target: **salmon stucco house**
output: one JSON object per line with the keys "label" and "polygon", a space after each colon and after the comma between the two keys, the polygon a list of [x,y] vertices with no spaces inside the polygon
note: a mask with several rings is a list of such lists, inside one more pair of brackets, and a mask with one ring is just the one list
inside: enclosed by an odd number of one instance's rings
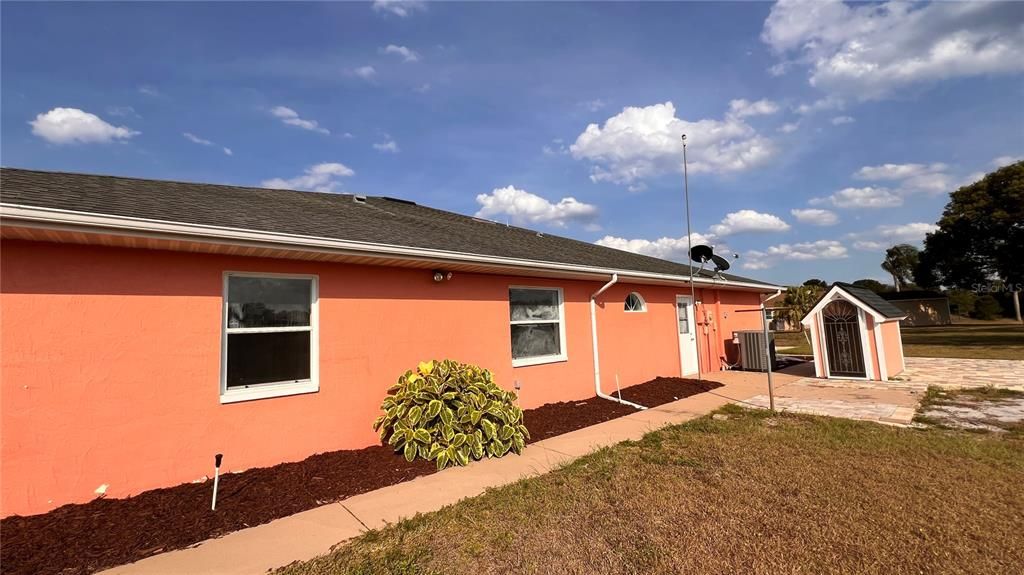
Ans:
{"label": "salmon stucco house", "polygon": [[520,387],[522,407],[583,398],[655,378],[721,370],[734,355],[733,331],[760,328],[760,302],[778,287],[731,275],[698,274],[692,301],[686,265],[442,211],[393,198],[249,188],[3,168],[1,176],[0,335],[2,394],[2,515],[40,513],[70,502],[86,502],[102,491],[111,498],[194,480],[206,474],[213,454],[224,453],[227,471],[300,460],[314,453],[371,446],[379,441],[371,426],[387,389],[402,372],[427,358],[451,358],[489,368],[502,387]]}

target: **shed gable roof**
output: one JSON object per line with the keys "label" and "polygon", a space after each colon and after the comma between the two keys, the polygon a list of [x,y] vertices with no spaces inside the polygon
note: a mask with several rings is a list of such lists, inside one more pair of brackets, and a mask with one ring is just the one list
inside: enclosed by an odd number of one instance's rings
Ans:
{"label": "shed gable roof", "polygon": [[899,320],[906,318],[906,312],[883,299],[871,290],[850,284],[837,282],[823,294],[812,308],[801,320],[802,325],[809,325],[811,317],[822,310],[829,303],[835,300],[837,293],[846,300],[860,308],[880,322]]}
{"label": "shed gable roof", "polygon": [[[691,272],[688,265],[444,211],[393,198],[370,196],[359,202],[354,195],[230,186],[4,168],[0,170],[0,200],[5,206],[28,207],[80,213],[330,239],[535,261],[685,277]],[[774,290],[774,285],[731,274],[721,274],[726,282],[741,282]],[[695,276],[707,280],[713,277],[711,270],[693,270]]]}

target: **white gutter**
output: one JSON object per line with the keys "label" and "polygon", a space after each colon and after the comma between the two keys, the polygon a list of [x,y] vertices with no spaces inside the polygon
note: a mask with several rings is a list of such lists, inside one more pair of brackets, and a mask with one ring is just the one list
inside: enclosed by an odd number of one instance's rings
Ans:
{"label": "white gutter", "polygon": [[[607,276],[616,274],[621,278],[639,282],[654,281],[688,284],[688,276],[616,269],[433,249],[355,241],[291,234],[118,216],[0,203],[0,215],[5,225],[22,225],[35,228],[111,234],[116,235],[185,241],[200,241],[217,244],[262,247],[305,252],[317,252],[365,256],[369,255],[394,257],[400,259],[483,264],[537,270]],[[778,286],[737,281],[694,278],[694,283],[763,292],[779,289]]]}
{"label": "white gutter", "polygon": [[590,310],[592,333],[595,387],[597,397],[613,401],[642,410],[648,409],[646,407],[605,394],[601,390],[601,382],[599,352],[596,313],[596,298],[613,285],[618,282],[618,274],[613,273],[610,281],[605,284],[596,292],[590,296]]}

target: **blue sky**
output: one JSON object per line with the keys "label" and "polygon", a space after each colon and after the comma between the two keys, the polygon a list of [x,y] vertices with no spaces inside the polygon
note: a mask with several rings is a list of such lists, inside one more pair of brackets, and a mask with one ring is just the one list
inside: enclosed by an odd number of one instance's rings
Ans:
{"label": "blue sky", "polygon": [[920,241],[940,215],[950,190],[1024,154],[1024,3],[991,4],[691,3],[440,3],[396,2],[325,4],[15,4],[2,4],[2,163],[6,166],[404,197],[424,204],[673,259],[686,256],[679,133],[688,133],[693,230],[719,250],[740,253],[735,272],[785,284],[815,277],[831,281],[886,277],[878,266],[887,245]]}

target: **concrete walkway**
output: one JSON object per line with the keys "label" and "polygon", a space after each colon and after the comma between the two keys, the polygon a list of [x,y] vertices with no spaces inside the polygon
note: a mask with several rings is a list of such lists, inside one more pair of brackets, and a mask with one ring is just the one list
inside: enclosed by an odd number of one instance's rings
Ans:
{"label": "concrete walkway", "polygon": [[[102,572],[108,574],[218,574],[263,574],[268,570],[328,553],[333,546],[363,533],[420,513],[431,512],[465,498],[479,495],[489,488],[502,486],[524,478],[546,473],[599,448],[628,440],[638,439],[649,431],[694,419],[726,404],[745,400],[767,392],[764,374],[726,371],[709,377],[724,384],[721,388],[531,444],[518,456],[484,460],[384,488],[200,543],[195,547],[165,553]],[[781,375],[776,378],[780,387],[799,378]]]}

